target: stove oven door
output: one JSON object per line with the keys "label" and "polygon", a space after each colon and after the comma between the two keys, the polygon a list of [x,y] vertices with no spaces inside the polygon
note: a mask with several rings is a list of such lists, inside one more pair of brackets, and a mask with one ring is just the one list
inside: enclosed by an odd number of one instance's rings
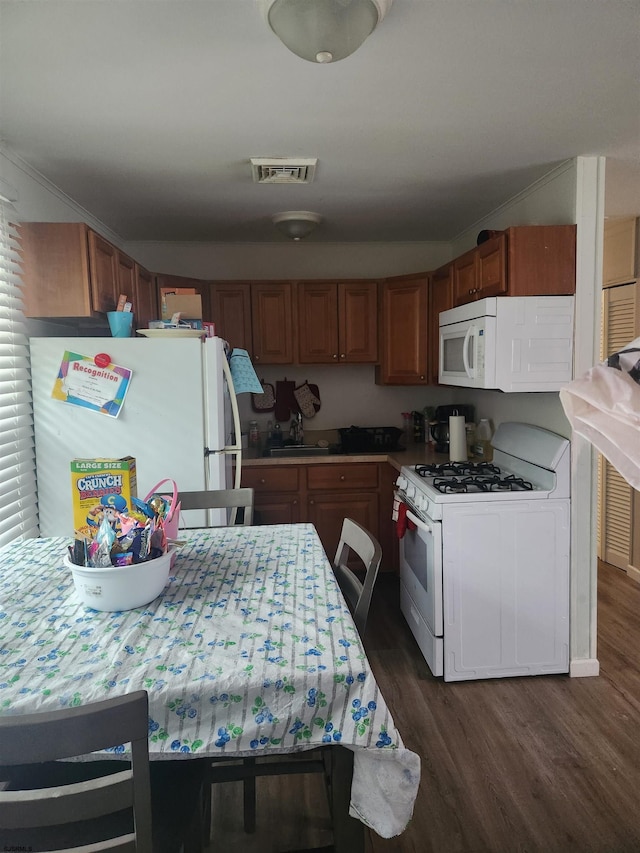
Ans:
{"label": "stove oven door", "polygon": [[407,529],[400,542],[401,609],[434,676],[443,675],[443,582],[442,559],[442,534],[440,521],[423,520],[408,510],[406,518],[415,524],[415,529]]}

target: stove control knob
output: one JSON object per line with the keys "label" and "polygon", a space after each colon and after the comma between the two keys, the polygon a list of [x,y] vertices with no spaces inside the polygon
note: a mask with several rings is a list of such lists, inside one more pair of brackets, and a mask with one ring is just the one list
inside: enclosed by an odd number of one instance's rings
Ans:
{"label": "stove control knob", "polygon": [[424,511],[427,508],[428,504],[428,500],[423,496],[419,496],[417,499],[417,507],[420,511]]}
{"label": "stove control knob", "polygon": [[400,490],[405,490],[407,485],[407,481],[405,477],[401,475],[396,479],[396,484]]}
{"label": "stove control knob", "polygon": [[405,491],[408,498],[412,499],[414,498],[416,494],[416,490],[415,486],[409,484],[405,487]]}

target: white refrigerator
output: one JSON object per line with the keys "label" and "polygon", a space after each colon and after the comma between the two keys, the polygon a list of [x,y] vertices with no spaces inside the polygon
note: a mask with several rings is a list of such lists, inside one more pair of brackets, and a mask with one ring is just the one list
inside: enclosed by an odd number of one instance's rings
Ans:
{"label": "white refrigerator", "polygon": [[[70,462],[77,458],[120,458],[132,455],[136,459],[138,497],[143,498],[163,477],[175,480],[179,491],[233,488],[240,484],[241,436],[235,393],[223,341],[218,338],[67,338],[49,337],[30,340],[39,518],[41,536],[73,536]],[[95,376],[101,377],[106,357],[129,379],[116,417],[92,405],[103,395],[104,379],[94,379],[90,368],[97,364]],[[79,360],[89,383],[83,390],[72,392],[94,402],[78,405],[78,397],[63,398],[52,396],[55,386],[62,388],[60,377],[68,375],[64,366]],[[211,511],[208,519],[204,511],[183,512],[181,527],[193,527],[226,523],[226,510]]]}

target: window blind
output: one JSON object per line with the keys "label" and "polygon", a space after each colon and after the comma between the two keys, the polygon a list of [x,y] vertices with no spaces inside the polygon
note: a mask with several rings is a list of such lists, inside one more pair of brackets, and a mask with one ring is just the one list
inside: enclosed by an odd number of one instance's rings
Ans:
{"label": "window blind", "polygon": [[29,364],[29,351],[22,307],[22,294],[19,263],[19,250],[17,234],[9,219],[10,206],[0,200],[0,547],[15,539],[38,536],[35,462]]}

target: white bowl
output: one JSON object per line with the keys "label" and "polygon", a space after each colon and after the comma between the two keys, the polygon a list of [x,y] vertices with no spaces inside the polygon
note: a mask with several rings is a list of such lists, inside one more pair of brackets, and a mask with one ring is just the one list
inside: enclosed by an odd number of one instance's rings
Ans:
{"label": "white bowl", "polygon": [[143,606],[151,602],[163,591],[168,579],[174,548],[170,548],[167,553],[158,558],[129,566],[102,568],[94,568],[74,565],[66,554],[63,562],[71,571],[76,591],[83,603],[92,608],[101,611],[113,611],[128,610]]}

